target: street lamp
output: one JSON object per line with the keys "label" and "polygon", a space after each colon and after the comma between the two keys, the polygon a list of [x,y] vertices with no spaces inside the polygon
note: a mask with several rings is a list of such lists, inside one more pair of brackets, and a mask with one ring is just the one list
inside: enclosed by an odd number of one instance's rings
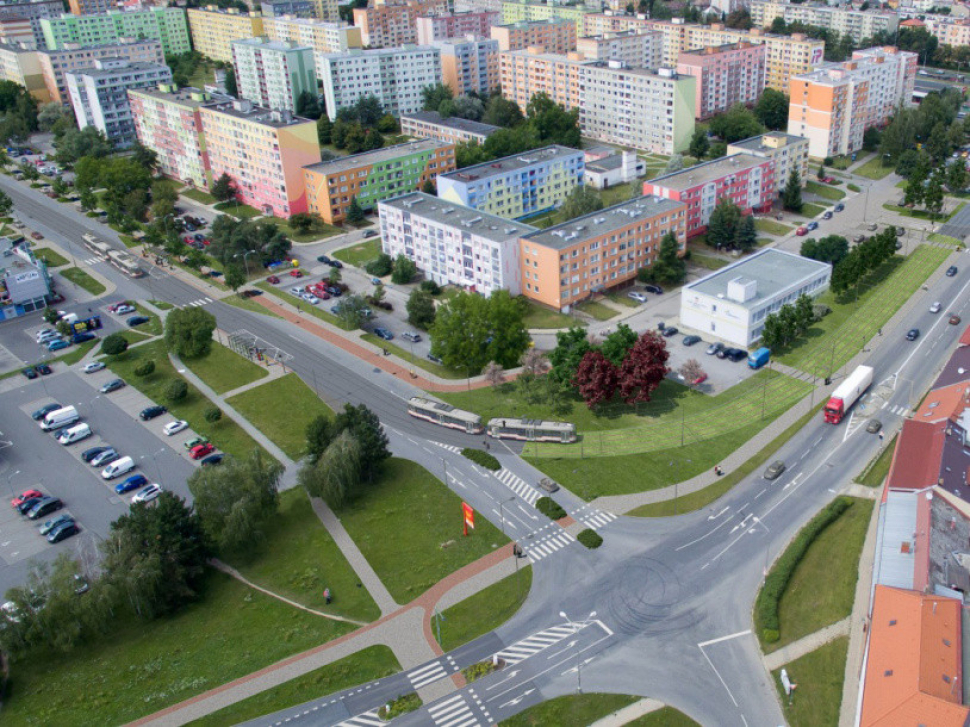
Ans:
{"label": "street lamp", "polygon": [[508,498],[499,502],[500,508],[501,525],[503,536],[505,533],[505,527],[504,508],[505,504],[512,501],[516,499],[515,495]]}
{"label": "street lamp", "polygon": [[8,488],[10,491],[11,498],[15,497],[14,496],[12,484],[12,479],[17,476],[21,474],[21,470],[17,470],[7,476],[8,482]]}
{"label": "street lamp", "polygon": [[246,270],[247,280],[250,274],[248,266],[248,255],[253,254],[257,250],[250,250],[243,253],[238,253],[232,256],[237,259],[241,254],[244,259],[244,265]]}
{"label": "street lamp", "polygon": [[[585,627],[591,620],[595,618],[597,611],[592,611],[582,622],[574,622],[568,617],[564,611],[559,612],[560,617],[566,620],[571,625]],[[583,664],[580,660],[580,651],[577,649],[576,656],[577,686],[577,693],[582,694],[581,675],[581,669]],[[575,629],[574,633],[578,631],[580,629]]]}
{"label": "street lamp", "polygon": [[158,477],[158,481],[160,485],[164,484],[161,475],[161,471],[158,466],[156,456],[162,453],[166,450],[164,448],[148,455],[143,455],[138,459],[143,460],[149,457],[151,457],[155,467]]}

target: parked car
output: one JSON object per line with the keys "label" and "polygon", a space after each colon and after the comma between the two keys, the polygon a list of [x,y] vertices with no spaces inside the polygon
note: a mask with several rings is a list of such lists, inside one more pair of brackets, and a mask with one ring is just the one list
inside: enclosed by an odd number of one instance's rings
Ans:
{"label": "parked car", "polygon": [[905,338],[909,341],[915,341],[919,337],[920,333],[919,328],[911,328],[907,333]]}
{"label": "parked car", "polygon": [[211,443],[206,443],[195,446],[190,452],[191,459],[198,460],[214,452],[215,448]]}
{"label": "parked car", "polygon": [[895,232],[897,236],[903,236],[906,232],[905,228],[901,226],[897,226],[895,229]]}
{"label": "parked car", "polygon": [[780,476],[786,470],[786,465],[784,461],[780,460],[776,460],[766,469],[763,475],[765,479],[772,480]]}
{"label": "parked car", "polygon": [[882,422],[876,419],[871,419],[866,426],[866,431],[869,433],[877,433],[881,430],[882,426]]}
{"label": "parked car", "polygon": [[289,292],[293,295],[298,297],[303,295],[304,289],[299,286],[295,286],[290,288]]}
{"label": "parked car", "polygon": [[640,303],[646,303],[648,299],[646,295],[636,291],[628,293],[628,297]]}
{"label": "parked car", "polygon": [[377,235],[377,232],[373,230],[368,230],[364,232],[363,237],[365,238],[369,238],[373,237]]}
{"label": "parked car", "polygon": [[834,210],[837,213],[844,211],[845,207],[843,203],[840,202],[835,205]]}
{"label": "parked car", "polygon": [[149,322],[150,318],[146,316],[139,315],[128,318],[126,322],[129,327],[135,327]]}
{"label": "parked car", "polygon": [[184,420],[177,420],[165,425],[163,431],[167,436],[171,436],[180,432],[188,428],[188,422]]}
{"label": "parked car", "polygon": [[149,484],[135,494],[132,500],[133,503],[147,503],[157,498],[163,490],[158,484]]}
{"label": "parked car", "polygon": [[799,227],[796,231],[796,235],[799,236],[804,236],[808,234],[808,230],[804,227]]}
{"label": "parked car", "polygon": [[41,363],[34,366],[37,373],[41,375],[51,375],[52,371],[51,367],[45,363]]}
{"label": "parked car", "polygon": [[666,326],[661,332],[662,336],[669,338],[679,333],[679,329],[673,326]]}
{"label": "parked car", "polygon": [[310,293],[303,293],[301,297],[307,302],[311,304],[311,305],[315,305],[319,304],[320,300],[314,295]]}
{"label": "parked car", "polygon": [[146,476],[140,473],[130,476],[114,487],[117,494],[124,494],[130,491],[144,486],[148,484],[148,480]]}
{"label": "parked car", "polygon": [[833,216],[833,212],[829,210],[826,210],[823,214],[823,219],[827,220],[832,218]]}
{"label": "parked car", "polygon": [[729,348],[726,357],[733,362],[738,362],[747,359],[748,355],[747,351],[737,348]]}
{"label": "parked car", "polygon": [[932,313],[939,313],[942,308],[941,302],[937,301],[932,304],[928,310]]}
{"label": "parked car", "polygon": [[110,393],[126,386],[126,382],[120,378],[116,378],[101,386],[99,390],[102,393]]}
{"label": "parked car", "polygon": [[441,358],[429,352],[426,356],[427,359],[439,365],[443,365],[443,362]]}
{"label": "parked car", "polygon": [[329,265],[331,265],[332,261],[330,257],[326,255],[321,255],[316,258],[318,262]]}
{"label": "parked car", "polygon": [[139,416],[144,422],[155,418],[167,412],[167,408],[161,405],[154,405],[143,409],[139,414]]}
{"label": "parked car", "polygon": [[48,344],[47,349],[50,352],[61,350],[69,347],[70,345],[67,341],[61,340],[55,340]]}
{"label": "parked car", "polygon": [[49,403],[34,411],[31,415],[32,419],[36,421],[40,421],[48,414],[63,407],[58,403]]}
{"label": "parked car", "polygon": [[203,466],[213,466],[221,464],[223,460],[225,455],[222,453],[215,453],[203,458],[200,463]]}
{"label": "parked car", "polygon": [[185,448],[190,451],[199,445],[209,443],[207,437],[201,435],[197,435],[197,436],[184,443]]}
{"label": "parked car", "polygon": [[24,491],[19,495],[15,497],[11,500],[11,506],[15,508],[20,506],[24,502],[28,500],[42,498],[44,494],[35,489],[29,489]]}
{"label": "parked car", "polygon": [[36,240],[43,240],[43,236],[40,232],[34,231],[30,233],[31,237]]}
{"label": "parked car", "polygon": [[20,505],[16,506],[17,511],[22,515],[27,515],[33,507],[45,499],[43,495],[39,497],[34,497],[24,500]]}
{"label": "parked car", "polygon": [[37,379],[38,375],[34,367],[28,367],[22,370],[22,374],[29,380]]}
{"label": "parked car", "polygon": [[76,333],[71,336],[71,343],[77,345],[85,342],[95,340],[97,335],[86,331]]}
{"label": "parked car", "polygon": [[81,455],[82,460],[87,463],[90,463],[92,459],[112,448],[108,446],[96,446],[83,451]]}
{"label": "parked car", "polygon": [[686,335],[682,341],[683,345],[687,346],[691,346],[696,344],[702,341],[701,336],[693,335]]}
{"label": "parked car", "polygon": [[136,308],[132,305],[126,304],[122,304],[113,311],[115,313],[119,315],[123,315],[135,312]]}
{"label": "parked car", "polygon": [[47,537],[48,542],[52,544],[58,543],[67,538],[75,535],[79,532],[79,528],[76,522],[72,520],[62,524],[48,534]]}
{"label": "parked car", "polygon": [[48,497],[39,501],[27,514],[28,519],[36,520],[46,516],[53,512],[63,508],[63,503],[59,498],[53,497]]}
{"label": "parked car", "polygon": [[951,325],[959,325],[961,322],[961,317],[955,314],[951,314],[947,322]]}
{"label": "parked car", "polygon": [[699,385],[705,382],[708,378],[708,374],[703,374],[689,383],[695,386]]}
{"label": "parked car", "polygon": [[713,343],[707,348],[706,353],[708,355],[714,355],[720,353],[725,348],[725,344],[718,342]]}
{"label": "parked car", "polygon": [[415,332],[411,331],[406,331],[401,334],[404,339],[414,343],[420,342],[422,339],[421,335]]}
{"label": "parked car", "polygon": [[115,461],[121,457],[120,453],[116,451],[113,447],[109,447],[92,458],[88,463],[97,468],[105,466]]}
{"label": "parked car", "polygon": [[875,223],[870,223],[867,228],[870,231],[875,231],[878,229],[878,225]]}
{"label": "parked car", "polygon": [[331,267],[339,269],[343,269],[343,265],[342,262],[336,259],[332,259],[330,263],[329,263]]}
{"label": "parked car", "polygon": [[809,231],[813,231],[819,228],[819,224],[818,222],[813,220],[808,223],[806,227]]}
{"label": "parked car", "polygon": [[70,515],[66,513],[63,513],[51,519],[42,524],[39,528],[39,534],[45,536],[62,525],[68,522],[74,522],[74,518]]}
{"label": "parked car", "polygon": [[664,292],[661,286],[654,284],[644,284],[644,289],[648,292],[660,295]]}
{"label": "parked car", "polygon": [[853,237],[852,240],[853,243],[861,243],[866,241],[867,237],[866,235],[860,234]]}
{"label": "parked car", "polygon": [[89,363],[83,367],[82,371],[86,374],[94,373],[103,370],[105,367],[105,363],[98,361],[100,362],[95,362]]}
{"label": "parked car", "polygon": [[266,280],[268,283],[273,284],[279,284],[280,282],[280,278],[274,275],[270,275]]}
{"label": "parked car", "polygon": [[958,272],[958,268],[955,266],[949,266],[945,273],[947,277],[952,277],[956,276]]}
{"label": "parked car", "polygon": [[292,277],[296,278],[300,278],[304,275],[303,271],[298,269],[295,269],[290,271],[289,275]]}
{"label": "parked car", "polygon": [[392,340],[394,338],[394,334],[386,328],[379,327],[374,329],[374,334],[383,340],[388,341]]}

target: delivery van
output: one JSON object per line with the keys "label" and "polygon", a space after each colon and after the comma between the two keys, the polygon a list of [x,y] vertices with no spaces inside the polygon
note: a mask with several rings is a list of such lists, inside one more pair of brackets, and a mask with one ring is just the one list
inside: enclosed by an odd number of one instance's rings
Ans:
{"label": "delivery van", "polygon": [[136,466],[134,460],[129,456],[125,456],[111,463],[103,469],[101,475],[106,480],[110,480],[132,471]]}
{"label": "delivery van", "polygon": [[76,409],[74,406],[68,406],[56,410],[46,415],[40,422],[40,427],[45,431],[50,431],[74,424],[78,422],[80,418]]}
{"label": "delivery van", "polygon": [[87,423],[80,423],[63,430],[57,437],[58,441],[64,445],[69,445],[82,440],[92,435],[90,427]]}

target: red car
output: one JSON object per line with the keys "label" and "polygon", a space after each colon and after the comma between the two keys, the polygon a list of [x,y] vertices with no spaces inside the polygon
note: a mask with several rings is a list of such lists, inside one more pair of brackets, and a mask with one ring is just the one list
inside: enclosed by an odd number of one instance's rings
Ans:
{"label": "red car", "polygon": [[35,231],[31,233],[31,237],[37,240],[39,240],[43,239],[43,235],[39,232]]}
{"label": "red car", "polygon": [[692,381],[692,385],[699,385],[705,382],[708,378],[707,374],[702,374],[701,376]]}
{"label": "red car", "polygon": [[209,443],[196,445],[190,452],[190,457],[194,460],[198,460],[212,453],[215,449],[213,445]]}
{"label": "red car", "polygon": [[298,269],[293,269],[295,270],[290,271],[289,275],[295,278],[299,278],[303,277],[304,274],[302,270]]}
{"label": "red car", "polygon": [[280,279],[276,276],[274,275],[270,275],[266,280],[268,283],[273,284],[278,284],[280,283]]}
{"label": "red car", "polygon": [[806,227],[799,227],[796,231],[796,235],[800,236],[804,236],[808,234],[808,231]]}
{"label": "red car", "polygon": [[204,238],[202,241],[203,245],[208,246],[211,244],[211,240],[208,238]]}
{"label": "red car", "polygon": [[834,184],[837,180],[833,177],[829,176],[825,176],[821,181],[828,184]]}
{"label": "red car", "polygon": [[16,508],[28,499],[43,497],[44,494],[34,489],[30,489],[25,491],[20,495],[11,500],[11,506]]}

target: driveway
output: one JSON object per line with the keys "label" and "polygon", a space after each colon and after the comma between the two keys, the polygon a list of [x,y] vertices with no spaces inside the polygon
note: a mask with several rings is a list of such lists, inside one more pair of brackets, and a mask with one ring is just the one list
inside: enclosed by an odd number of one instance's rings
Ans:
{"label": "driveway", "polygon": [[945,235],[955,238],[959,240],[963,240],[970,235],[970,206],[965,206],[944,225],[939,229],[939,233]]}

